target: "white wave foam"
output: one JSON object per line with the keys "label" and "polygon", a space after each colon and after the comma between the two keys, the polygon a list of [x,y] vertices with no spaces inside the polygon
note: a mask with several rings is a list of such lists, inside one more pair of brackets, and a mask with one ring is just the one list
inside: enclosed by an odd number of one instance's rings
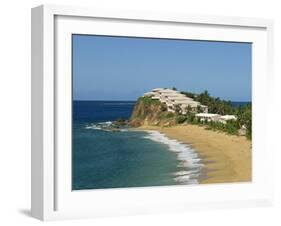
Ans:
{"label": "white wave foam", "polygon": [[103,128],[96,126],[98,125],[92,124],[91,125],[87,125],[86,124],[85,129],[91,129],[100,130]]}
{"label": "white wave foam", "polygon": [[103,125],[108,126],[112,125],[112,122],[111,121],[108,121],[104,122],[96,123],[99,125]]}
{"label": "white wave foam", "polygon": [[109,128],[112,124],[112,123],[111,121],[107,121],[105,122],[101,122],[93,124],[95,123],[93,123],[85,126],[86,129],[91,129],[100,130]]}
{"label": "white wave foam", "polygon": [[163,143],[163,144],[167,145],[169,150],[176,153],[177,157],[180,162],[178,166],[182,168],[186,168],[186,170],[177,172],[174,173],[174,180],[185,184],[197,184],[198,182],[197,178],[199,177],[201,169],[202,169],[203,165],[204,164],[200,163],[201,160],[196,152],[192,149],[190,145],[185,144],[174,139],[171,139],[167,137],[163,134],[157,131],[147,131],[148,135],[147,134],[144,138],[152,140],[159,143]]}
{"label": "white wave foam", "polygon": [[[85,129],[91,129],[98,130],[109,131],[109,132],[113,130],[114,128],[113,123],[114,122],[108,121],[105,122],[93,123],[85,126]],[[119,129],[121,128],[116,129],[116,127],[114,131],[125,132],[130,131],[126,128],[123,128]]]}

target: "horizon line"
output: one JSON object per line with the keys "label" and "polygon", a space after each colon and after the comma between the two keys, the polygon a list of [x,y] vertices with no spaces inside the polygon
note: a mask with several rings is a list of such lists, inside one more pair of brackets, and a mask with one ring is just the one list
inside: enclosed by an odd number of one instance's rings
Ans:
{"label": "horizon line", "polygon": [[[131,102],[135,102],[138,100],[102,100],[86,99],[72,99],[72,101],[126,101]],[[230,100],[220,99],[224,101],[239,102],[253,102],[250,100]]]}

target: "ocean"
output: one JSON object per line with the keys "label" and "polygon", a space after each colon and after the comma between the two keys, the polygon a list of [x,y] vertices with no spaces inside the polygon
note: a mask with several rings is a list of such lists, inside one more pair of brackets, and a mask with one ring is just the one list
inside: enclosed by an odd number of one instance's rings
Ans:
{"label": "ocean", "polygon": [[251,102],[247,102],[243,101],[245,102],[239,101],[232,101],[231,103],[233,107],[246,106],[244,105],[251,104]]}
{"label": "ocean", "polygon": [[105,129],[115,120],[119,118],[129,119],[133,109],[135,102],[131,101],[73,101],[72,150],[72,190],[114,188],[137,187],[188,184],[197,184],[199,179],[202,174],[202,164],[198,155],[190,146],[168,138],[164,135],[156,131],[133,131],[127,128],[116,131]]}

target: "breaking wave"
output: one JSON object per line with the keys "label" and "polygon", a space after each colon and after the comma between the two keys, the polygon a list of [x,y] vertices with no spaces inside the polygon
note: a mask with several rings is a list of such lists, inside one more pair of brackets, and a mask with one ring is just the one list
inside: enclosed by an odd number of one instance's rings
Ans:
{"label": "breaking wave", "polygon": [[176,153],[177,157],[179,161],[180,162],[178,166],[180,169],[180,171],[173,173],[174,179],[176,181],[183,184],[197,184],[199,176],[200,176],[203,165],[201,162],[201,160],[196,152],[192,149],[190,145],[186,144],[185,144],[174,139],[169,138],[163,134],[157,131],[147,131],[148,135],[147,134],[144,138],[152,140],[156,142],[161,143],[167,145],[169,150]]}
{"label": "breaking wave", "polygon": [[85,126],[85,129],[103,130],[106,131],[115,131],[124,132],[128,131],[128,128],[123,127],[117,128],[118,127],[114,126],[114,123],[110,121],[105,121],[107,122],[92,123]]}
{"label": "breaking wave", "polygon": [[87,129],[92,129],[99,130],[108,129],[112,126],[112,122],[110,121],[105,121],[107,122],[93,123],[89,124],[84,127]]}

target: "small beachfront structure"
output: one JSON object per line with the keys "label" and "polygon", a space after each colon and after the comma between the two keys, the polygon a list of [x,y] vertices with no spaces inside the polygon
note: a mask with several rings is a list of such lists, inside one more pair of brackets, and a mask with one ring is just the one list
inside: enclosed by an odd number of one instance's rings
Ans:
{"label": "small beachfront structure", "polygon": [[166,104],[168,112],[174,112],[178,109],[179,109],[179,113],[184,114],[188,113],[188,111],[190,111],[196,113],[199,107],[203,113],[208,113],[208,107],[204,105],[203,105],[199,102],[195,101],[191,98],[186,96],[175,90],[163,88],[155,88],[148,92],[143,95],[146,96],[159,100],[162,103]]}
{"label": "small beachfront structure", "polygon": [[232,115],[223,115],[208,113],[199,113],[194,115],[196,116],[196,117],[200,119],[200,121],[208,121],[208,122],[212,121],[216,122],[220,122],[224,124],[229,120],[237,120],[236,116]]}
{"label": "small beachfront structure", "polygon": [[219,121],[219,119],[221,115],[217,114],[209,113],[199,113],[194,115],[196,116],[196,117],[200,119],[200,121],[209,121],[207,122],[214,121]]}

